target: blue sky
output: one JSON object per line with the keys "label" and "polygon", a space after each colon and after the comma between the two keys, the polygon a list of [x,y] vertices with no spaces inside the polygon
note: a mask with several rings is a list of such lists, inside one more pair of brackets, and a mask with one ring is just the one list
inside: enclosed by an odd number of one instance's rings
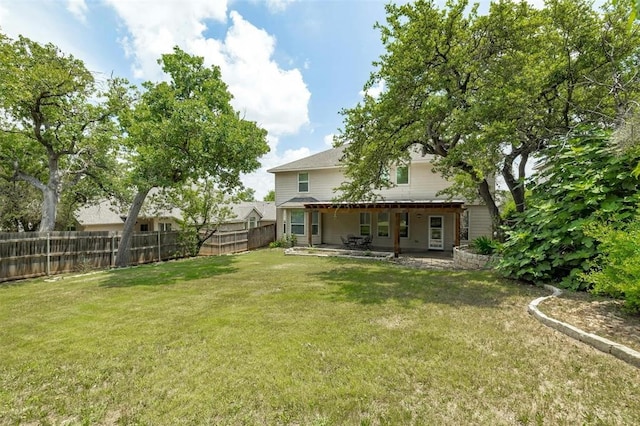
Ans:
{"label": "blue sky", "polygon": [[[163,78],[155,59],[177,44],[187,52],[205,57],[206,63],[220,65],[223,77],[234,97],[234,108],[267,130],[271,152],[262,159],[263,167],[257,172],[244,177],[245,186],[254,188],[260,200],[274,185],[273,175],[266,173],[267,169],[329,148],[333,134],[337,133],[342,121],[339,110],[354,106],[362,97],[362,88],[373,68],[372,63],[383,52],[378,33],[373,27],[377,21],[385,22],[384,2],[379,0],[59,0],[0,0],[0,30],[13,38],[20,34],[40,42],[51,42],[84,61],[91,70],[104,77],[111,75],[125,77],[135,83]],[[486,10],[489,0],[482,0],[480,10]],[[531,2],[541,4],[542,0]]]}

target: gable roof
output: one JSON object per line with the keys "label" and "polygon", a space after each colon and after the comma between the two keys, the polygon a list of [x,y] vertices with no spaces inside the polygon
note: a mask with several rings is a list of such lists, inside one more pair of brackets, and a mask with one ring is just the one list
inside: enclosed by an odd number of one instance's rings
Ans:
{"label": "gable roof", "polygon": [[338,147],[323,151],[301,159],[267,170],[267,171],[271,173],[287,171],[318,169],[339,167],[345,146]]}
{"label": "gable roof", "polygon": [[[343,165],[339,162],[342,158],[346,144],[338,147],[323,151],[304,158],[269,169],[268,172],[273,173],[289,171],[299,171],[320,169],[333,168],[337,168]],[[434,156],[427,154],[423,155],[422,148],[418,145],[413,145],[409,150],[410,156],[412,162],[431,162]]]}

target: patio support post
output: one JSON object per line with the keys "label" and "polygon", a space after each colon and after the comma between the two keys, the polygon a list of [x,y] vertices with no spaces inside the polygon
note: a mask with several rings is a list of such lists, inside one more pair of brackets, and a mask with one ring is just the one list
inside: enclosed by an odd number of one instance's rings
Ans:
{"label": "patio support post", "polygon": [[461,219],[461,213],[463,212],[457,212],[454,217],[455,217],[454,242],[454,246],[459,248],[460,244],[460,239]]}
{"label": "patio support post", "polygon": [[393,234],[394,248],[394,257],[398,259],[400,252],[400,232],[399,234],[401,219],[401,214],[397,212],[395,212],[394,217],[394,230]]}
{"label": "patio support post", "polygon": [[312,247],[312,217],[313,213],[311,209],[307,210],[307,225],[308,225],[306,229],[308,240],[308,246]]}

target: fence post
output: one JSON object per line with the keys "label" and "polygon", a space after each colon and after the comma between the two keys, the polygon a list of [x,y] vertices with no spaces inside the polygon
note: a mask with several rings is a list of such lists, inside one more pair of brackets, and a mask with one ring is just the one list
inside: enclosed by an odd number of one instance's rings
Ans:
{"label": "fence post", "polygon": [[47,261],[46,268],[46,275],[49,276],[50,274],[50,234],[51,233],[47,232],[46,241],[46,252],[47,256],[46,257]]}
{"label": "fence post", "polygon": [[159,256],[158,260],[160,263],[162,259],[161,256],[161,236],[159,228],[158,231],[157,235],[158,247],[158,256]]}

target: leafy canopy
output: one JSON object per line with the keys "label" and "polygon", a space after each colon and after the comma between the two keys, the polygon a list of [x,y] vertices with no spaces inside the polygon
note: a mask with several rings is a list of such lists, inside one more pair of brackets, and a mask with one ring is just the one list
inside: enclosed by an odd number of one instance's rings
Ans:
{"label": "leafy canopy", "polygon": [[549,0],[541,11],[524,2],[505,0],[491,3],[488,15],[481,15],[466,0],[450,1],[441,10],[434,1],[420,0],[406,4],[387,6],[387,24],[378,25],[385,50],[365,87],[365,91],[382,83],[385,89],[377,98],[368,96],[356,106],[343,111],[344,126],[336,142],[345,146],[346,181],[340,188],[344,199],[374,199],[378,189],[388,186],[384,171],[390,165],[408,160],[408,151],[416,146],[433,157],[438,171],[454,183],[448,193],[483,199],[494,219],[498,220],[498,211],[492,190],[492,176],[502,175],[519,210],[524,210],[526,165],[531,156],[542,154],[552,141],[563,137],[578,125],[586,123],[603,128],[612,128],[638,97],[637,67],[640,45],[637,28],[626,30],[626,15],[621,8],[610,7],[599,15],[586,0]]}

